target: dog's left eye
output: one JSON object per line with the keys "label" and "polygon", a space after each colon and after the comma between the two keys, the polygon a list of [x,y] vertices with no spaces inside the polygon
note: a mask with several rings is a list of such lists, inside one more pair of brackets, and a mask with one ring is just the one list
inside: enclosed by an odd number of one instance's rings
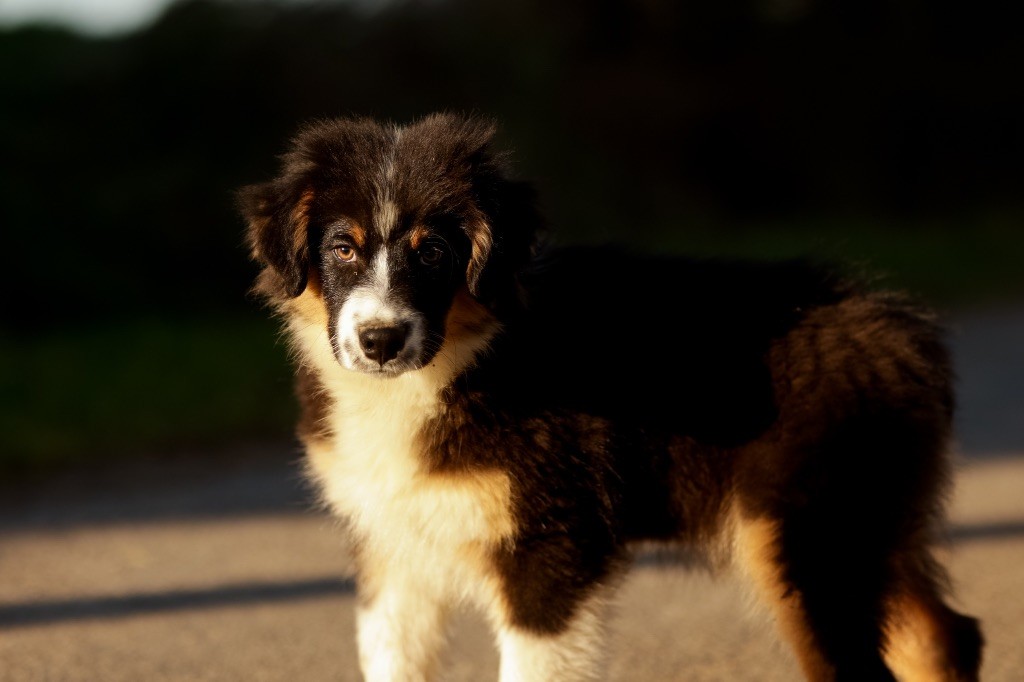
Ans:
{"label": "dog's left eye", "polygon": [[440,246],[436,244],[430,244],[428,243],[419,250],[419,258],[422,263],[426,265],[437,265],[442,261],[445,255],[444,249]]}
{"label": "dog's left eye", "polygon": [[333,251],[337,259],[343,262],[348,263],[354,262],[357,258],[357,254],[355,249],[351,244],[343,243],[333,248]]}

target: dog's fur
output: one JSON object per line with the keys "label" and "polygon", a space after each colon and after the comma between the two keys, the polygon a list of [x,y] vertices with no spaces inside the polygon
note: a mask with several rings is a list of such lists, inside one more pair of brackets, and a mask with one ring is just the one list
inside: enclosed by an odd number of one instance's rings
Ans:
{"label": "dog's fur", "polygon": [[532,254],[540,219],[528,186],[510,179],[492,146],[489,122],[437,114],[404,127],[364,120],[330,120],[309,125],[296,137],[276,180],[243,189],[239,196],[254,256],[264,267],[256,288],[282,316],[295,349],[309,471],[329,504],[349,525],[359,571],[358,642],[363,673],[369,681],[431,679],[451,605],[473,603],[490,618],[501,650],[501,680],[591,680],[602,676],[602,612],[638,541],[677,543],[748,576],[811,680],[975,680],[982,642],[977,622],[947,607],[943,575],[930,550],[948,476],[947,447],[953,403],[948,355],[929,317],[894,295],[875,293],[805,264],[741,265],[635,257],[613,248]]}

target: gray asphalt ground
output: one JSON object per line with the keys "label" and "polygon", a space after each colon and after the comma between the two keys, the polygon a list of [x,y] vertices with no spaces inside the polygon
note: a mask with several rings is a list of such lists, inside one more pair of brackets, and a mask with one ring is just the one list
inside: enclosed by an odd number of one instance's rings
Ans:
{"label": "gray asphalt ground", "polygon": [[[205,459],[197,455],[130,463],[114,469],[70,472],[47,480],[0,486],[0,681],[358,680],[354,644],[351,568],[343,537],[329,517],[312,510],[290,448],[260,446]],[[983,679],[996,682],[1024,680],[1024,308],[960,316],[954,326],[961,395],[956,487],[951,504],[949,546],[942,552],[957,587],[957,607],[981,618],[989,641]],[[741,586],[730,578],[691,572],[642,557],[621,591],[613,626],[611,680],[778,681],[799,679],[793,660],[776,639],[769,622],[750,605]],[[485,626],[469,613],[454,626],[446,680],[496,680],[497,658]]]}

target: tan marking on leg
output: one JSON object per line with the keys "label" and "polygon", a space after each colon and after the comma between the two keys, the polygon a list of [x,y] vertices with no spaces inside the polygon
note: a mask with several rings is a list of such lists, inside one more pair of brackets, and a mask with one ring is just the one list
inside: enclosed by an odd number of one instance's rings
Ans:
{"label": "tan marking on leg", "polygon": [[886,662],[901,682],[969,682],[977,679],[977,671],[957,670],[957,664],[951,659],[956,655],[955,648],[960,645],[954,632],[954,621],[959,617],[945,605],[937,594],[922,594],[909,589],[888,599],[886,605],[887,617],[884,653]]}
{"label": "tan marking on leg", "polygon": [[889,600],[886,606],[888,614],[885,632],[886,641],[885,660],[901,682],[937,682],[956,679],[945,674],[943,668],[944,652],[939,644],[940,630],[931,610],[920,598],[910,594],[901,594]]}
{"label": "tan marking on leg", "polygon": [[735,558],[739,566],[750,579],[758,595],[769,608],[775,619],[782,637],[789,642],[807,679],[824,681],[834,679],[834,669],[822,655],[808,626],[799,595],[785,584],[777,555],[779,531],[778,522],[763,518],[753,519],[742,518],[742,514],[737,514],[735,522]]}

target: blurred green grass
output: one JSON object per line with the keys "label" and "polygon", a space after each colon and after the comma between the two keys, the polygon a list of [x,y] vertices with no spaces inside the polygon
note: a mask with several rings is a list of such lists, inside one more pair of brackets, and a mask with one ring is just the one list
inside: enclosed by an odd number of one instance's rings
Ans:
{"label": "blurred green grass", "polygon": [[1014,301],[1024,297],[1024,212],[1016,208],[959,216],[907,219],[891,218],[843,217],[738,223],[726,227],[699,223],[669,232],[646,232],[638,229],[631,235],[605,234],[596,239],[626,239],[644,249],[697,256],[769,260],[807,257],[836,265],[876,287],[901,290],[942,311]]}
{"label": "blurred green grass", "polygon": [[[132,320],[85,329],[62,329],[26,337],[2,336],[0,342],[0,468],[4,473],[151,453],[171,453],[185,449],[290,438],[296,413],[291,386],[291,371],[277,325],[265,312],[253,312],[217,318]],[[910,224],[897,221],[830,221],[824,229],[812,221],[757,224],[718,229],[696,225],[674,233],[568,237],[577,242],[614,238],[650,250],[707,256],[770,259],[808,256],[850,263],[854,272],[880,276],[876,285],[907,290],[941,311],[952,312],[969,306],[1019,300],[1024,294],[1024,225],[1017,214],[992,214],[971,219],[969,227],[951,220]]]}
{"label": "blurred green grass", "polygon": [[290,434],[295,413],[291,396],[291,372],[274,321],[239,316],[225,319],[128,321],[84,330],[62,330],[28,338],[0,339],[0,434],[0,468],[8,472],[138,454],[159,454],[192,447],[208,448],[235,442],[286,438]]}

